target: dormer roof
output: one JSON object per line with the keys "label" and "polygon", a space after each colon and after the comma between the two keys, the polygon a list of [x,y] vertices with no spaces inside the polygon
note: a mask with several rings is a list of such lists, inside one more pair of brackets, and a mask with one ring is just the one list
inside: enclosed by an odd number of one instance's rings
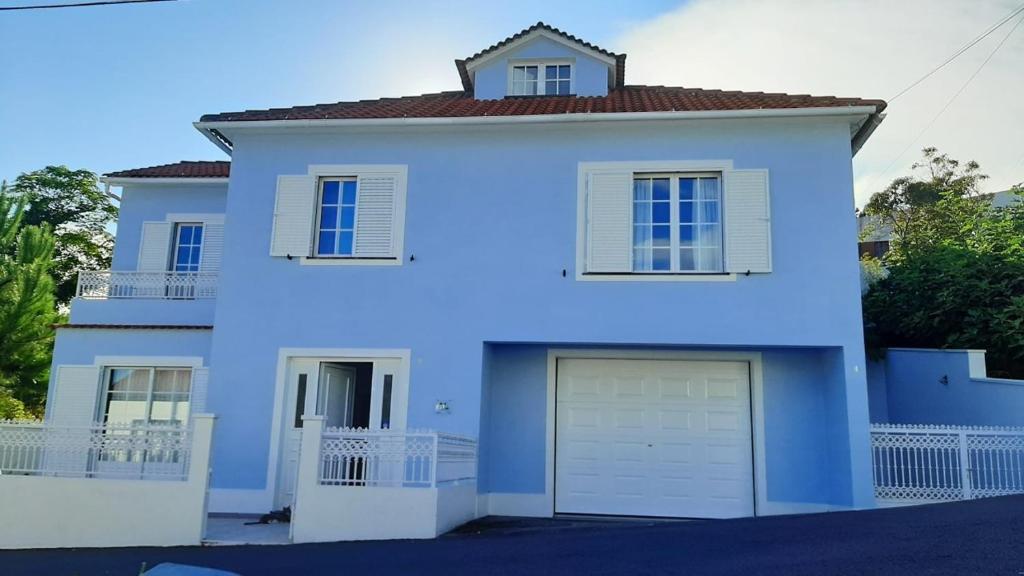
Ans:
{"label": "dormer roof", "polygon": [[614,70],[612,88],[624,87],[626,55],[611,52],[540,21],[535,24],[465,59],[459,59],[455,61],[464,90],[472,94],[474,87],[472,70],[490,59],[524,44],[538,37],[545,37],[592,55],[597,59],[606,61]]}

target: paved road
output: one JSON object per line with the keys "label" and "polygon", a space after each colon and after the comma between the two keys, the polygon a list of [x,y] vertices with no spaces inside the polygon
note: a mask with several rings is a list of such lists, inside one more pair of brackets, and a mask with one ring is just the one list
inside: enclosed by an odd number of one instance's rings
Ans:
{"label": "paved road", "polygon": [[618,574],[641,575],[671,574],[818,575],[947,574],[966,575],[985,574],[1016,576],[1024,574],[1024,496],[910,508],[738,520],[665,523],[507,522],[486,522],[480,531],[468,530],[432,541],[372,542],[313,545],[99,550],[17,551],[0,553],[0,575],[105,575],[134,576],[142,563],[178,562],[236,571],[246,576],[312,574],[416,574],[473,575]]}

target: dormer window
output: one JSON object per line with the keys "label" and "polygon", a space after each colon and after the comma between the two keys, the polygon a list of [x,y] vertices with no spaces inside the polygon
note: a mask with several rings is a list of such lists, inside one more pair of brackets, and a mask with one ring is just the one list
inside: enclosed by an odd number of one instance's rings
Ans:
{"label": "dormer window", "polygon": [[548,63],[512,64],[510,72],[510,84],[509,95],[516,96],[559,95],[569,95],[573,93],[572,80],[572,63]]}

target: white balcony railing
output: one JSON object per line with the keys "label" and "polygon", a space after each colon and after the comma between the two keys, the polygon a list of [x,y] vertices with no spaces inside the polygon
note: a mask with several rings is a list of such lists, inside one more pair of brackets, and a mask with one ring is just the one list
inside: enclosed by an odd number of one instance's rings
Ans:
{"label": "white balcony railing", "polygon": [[433,431],[326,428],[322,433],[319,481],[324,485],[389,487],[434,487],[476,479],[477,453],[477,442],[471,438]]}
{"label": "white balcony railing", "polygon": [[77,297],[89,299],[208,299],[217,297],[217,273],[199,272],[149,272],[127,271],[79,271],[77,290]]}
{"label": "white balcony railing", "polygon": [[49,423],[17,421],[0,421],[0,475],[16,475],[159,480],[184,480],[188,477],[192,430],[188,426],[168,424],[145,424],[69,426]]}

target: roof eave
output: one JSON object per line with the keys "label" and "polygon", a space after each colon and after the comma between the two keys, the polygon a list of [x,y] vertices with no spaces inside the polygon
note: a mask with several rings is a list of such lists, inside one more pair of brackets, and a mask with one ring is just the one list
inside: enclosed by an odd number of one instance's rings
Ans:
{"label": "roof eave", "polygon": [[547,114],[508,116],[427,117],[314,119],[254,120],[221,120],[195,122],[193,126],[205,133],[217,133],[227,140],[221,131],[228,129],[281,128],[315,127],[430,126],[509,124],[539,124],[585,122],[650,121],[665,120],[808,117],[877,115],[880,111],[875,105],[793,108],[770,108],[729,110],[644,112],[615,112]]}
{"label": "roof eave", "polygon": [[230,181],[228,177],[110,177],[104,176],[99,178],[99,182],[112,186],[137,185],[198,185],[221,184],[226,184]]}
{"label": "roof eave", "polygon": [[216,129],[203,127],[201,122],[193,122],[194,127],[215,145],[229,156],[232,156],[233,146],[233,142]]}

